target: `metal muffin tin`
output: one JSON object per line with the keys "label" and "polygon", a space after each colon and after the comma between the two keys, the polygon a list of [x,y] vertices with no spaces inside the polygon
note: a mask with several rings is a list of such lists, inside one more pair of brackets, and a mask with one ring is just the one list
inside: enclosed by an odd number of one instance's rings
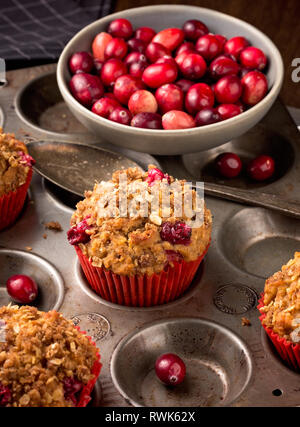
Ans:
{"label": "metal muffin tin", "polygon": [[[298,221],[260,208],[253,208],[207,196],[206,201],[214,216],[212,242],[202,267],[189,292],[174,303],[149,309],[126,308],[105,302],[90,290],[78,264],[74,248],[67,243],[66,236],[71,215],[78,198],[43,179],[35,172],[26,206],[15,225],[0,233],[0,305],[9,302],[3,287],[6,275],[27,271],[43,284],[41,301],[37,305],[42,309],[58,309],[93,337],[100,349],[103,367],[91,404],[95,406],[127,406],[131,405],[212,406],[296,406],[300,404],[299,374],[292,371],[282,363],[261,328],[256,307],[266,277],[280,268],[300,246],[300,229]],[[87,133],[68,111],[59,95],[55,80],[55,65],[51,65],[7,72],[8,85],[0,89],[1,120],[5,130],[15,132],[18,137],[26,141],[38,140],[89,143],[96,137]],[[232,143],[236,151],[249,158],[267,147],[277,159],[278,178],[267,185],[248,185],[245,177],[225,184],[277,195],[293,201],[300,201],[300,192],[298,188],[300,147],[298,131],[279,100],[263,122],[247,134]],[[220,183],[209,162],[222,147],[214,151],[181,157],[163,157],[157,158],[124,150],[122,152],[142,166],[154,161],[172,175],[194,181],[204,175],[205,179]],[[153,374],[153,363],[157,355],[167,351],[175,351],[186,359],[189,373],[185,385],[175,390],[169,390],[157,382]],[[46,230],[44,224],[50,221],[59,221],[64,232]],[[97,145],[116,152],[121,150],[101,140]],[[252,326],[242,326],[243,316],[250,320]]]}

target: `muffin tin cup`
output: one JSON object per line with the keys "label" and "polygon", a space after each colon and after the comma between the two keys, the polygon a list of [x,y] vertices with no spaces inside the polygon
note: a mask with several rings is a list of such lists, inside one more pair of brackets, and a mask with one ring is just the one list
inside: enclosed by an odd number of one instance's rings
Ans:
{"label": "muffin tin cup", "polygon": [[[264,329],[270,339],[282,360],[292,369],[299,372],[300,370],[300,344],[296,344],[288,341],[284,338],[275,333],[272,329],[267,327],[262,323],[266,316],[267,315],[263,314],[259,318]],[[263,293],[259,301],[258,310],[260,310],[264,305],[263,299],[265,299]]]}
{"label": "muffin tin cup", "polygon": [[127,306],[138,307],[148,307],[160,305],[173,301],[180,297],[188,288],[192,281],[208,249],[209,244],[203,254],[194,261],[188,262],[175,262],[173,267],[170,266],[165,270],[159,274],[148,275],[123,276],[115,274],[101,267],[94,267],[87,257],[83,254],[79,246],[74,246],[84,273],[92,289],[104,299],[113,303]]}
{"label": "muffin tin cup", "polygon": [[26,182],[21,186],[14,191],[12,191],[0,197],[0,231],[8,227],[14,223],[18,217],[24,205],[27,193],[32,177],[32,169],[30,169],[27,176]]}
{"label": "muffin tin cup", "polygon": [[[79,400],[76,406],[77,407],[86,407],[91,400],[91,394],[93,390],[101,371],[102,365],[100,362],[100,354],[98,350],[97,354],[97,358],[92,367],[91,372],[94,376],[83,388],[81,391]],[[83,334],[86,335],[90,342],[93,346],[96,346],[95,342],[87,335],[85,331],[80,330],[80,328],[76,327],[77,330]]]}

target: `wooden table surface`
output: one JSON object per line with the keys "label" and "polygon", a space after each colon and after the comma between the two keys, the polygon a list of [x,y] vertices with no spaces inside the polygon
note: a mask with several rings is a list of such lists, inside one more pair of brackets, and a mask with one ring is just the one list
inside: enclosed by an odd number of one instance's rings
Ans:
{"label": "wooden table surface", "polygon": [[291,76],[293,69],[292,64],[293,58],[300,58],[300,0],[209,0],[167,1],[127,0],[116,0],[115,12],[130,8],[142,6],[161,4],[187,4],[210,8],[236,17],[246,21],[257,27],[271,38],[277,46],[282,54],[285,66],[285,78],[281,96],[285,104],[300,108],[300,83],[293,83]]}

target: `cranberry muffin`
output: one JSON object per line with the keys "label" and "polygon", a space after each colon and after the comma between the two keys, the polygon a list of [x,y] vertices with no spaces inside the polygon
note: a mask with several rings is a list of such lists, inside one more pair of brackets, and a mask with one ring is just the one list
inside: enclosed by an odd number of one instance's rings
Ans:
{"label": "cranberry muffin", "polygon": [[[189,286],[210,243],[212,222],[211,213],[206,207],[203,199],[199,199],[196,191],[188,187],[184,180],[177,180],[151,165],[146,173],[138,168],[116,171],[111,180],[94,184],[94,190],[85,192],[85,199],[77,204],[77,208],[71,219],[71,228],[68,233],[68,241],[74,245],[84,272],[91,287],[105,299],[120,304],[135,306],[146,306],[166,303],[179,297]],[[187,209],[187,201],[183,207],[180,216],[177,215],[176,202],[187,193],[187,187],[190,191],[188,195],[193,212]],[[163,187],[170,192],[169,207],[163,205],[162,200]],[[195,211],[199,213],[200,220],[194,224]],[[120,201],[121,196],[125,199],[126,211]],[[124,176],[128,185],[124,191],[123,182]],[[108,203],[115,198],[116,203],[113,207]]]}
{"label": "cranberry muffin", "polygon": [[33,307],[25,306],[8,306],[0,308],[0,407],[66,407],[85,406],[90,399],[90,393],[100,372],[101,365],[99,361],[100,356],[97,349],[90,339],[76,328],[71,321],[64,319],[62,315],[56,311],[42,312]]}

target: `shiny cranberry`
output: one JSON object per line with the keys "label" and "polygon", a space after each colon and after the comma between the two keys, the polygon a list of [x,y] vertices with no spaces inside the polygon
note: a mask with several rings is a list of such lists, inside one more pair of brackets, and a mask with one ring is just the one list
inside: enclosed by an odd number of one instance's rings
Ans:
{"label": "shiny cranberry", "polygon": [[166,63],[171,65],[177,69],[177,64],[174,58],[168,56],[164,56],[160,58],[154,63],[157,64],[166,64]]}
{"label": "shiny cranberry", "polygon": [[112,35],[114,37],[122,38],[126,40],[130,38],[133,34],[133,29],[131,23],[127,19],[119,18],[120,19],[116,19],[110,23],[108,29],[108,33]]}
{"label": "shiny cranberry", "polygon": [[228,54],[232,55],[237,59],[238,59],[241,53],[245,48],[249,46],[249,43],[247,39],[243,37],[234,37],[230,39],[225,43],[224,48],[224,52]]}
{"label": "shiny cranberry", "polygon": [[115,108],[120,107],[120,103],[112,99],[105,97],[98,99],[93,105],[92,108],[92,112],[102,117],[107,118]]}
{"label": "shiny cranberry", "polygon": [[184,42],[177,48],[175,52],[175,56],[177,56],[181,54],[182,53],[186,52],[191,53],[195,53],[195,47],[193,43],[191,42]]}
{"label": "shiny cranberry", "polygon": [[171,263],[178,262],[182,262],[184,258],[183,257],[180,253],[172,250],[167,250],[165,251],[167,258],[168,264]]}
{"label": "shiny cranberry", "polygon": [[194,20],[189,20],[185,22],[183,26],[183,30],[185,34],[185,38],[188,40],[195,41],[206,34],[208,34],[209,31],[206,25],[202,22],[198,20],[192,19]]}
{"label": "shiny cranberry", "polygon": [[181,79],[177,81],[176,80],[175,84],[180,87],[183,92],[183,93],[187,93],[190,87],[194,85],[196,83],[190,80],[185,79]]}
{"label": "shiny cranberry", "polygon": [[97,34],[92,43],[92,49],[93,57],[98,60],[100,61],[104,61],[105,59],[105,55],[104,53],[106,48],[108,44],[112,39],[111,35],[105,32],[100,32],[102,33]]}
{"label": "shiny cranberry", "polygon": [[241,108],[239,105],[233,104],[222,104],[217,107],[217,111],[219,114],[222,120],[226,120],[230,118],[234,117],[242,113]]}
{"label": "shiny cranberry", "polygon": [[167,222],[163,222],[160,233],[161,238],[163,241],[167,241],[174,245],[179,244],[184,245],[188,245],[192,242],[190,241],[192,230],[187,224],[181,221],[176,221],[175,223]]}
{"label": "shiny cranberry", "polygon": [[196,51],[207,61],[210,61],[220,54],[222,50],[222,47],[219,41],[214,35],[210,34],[206,34],[198,39],[195,46]]}
{"label": "shiny cranberry", "polygon": [[133,115],[135,115],[139,113],[156,113],[158,108],[157,102],[155,97],[150,91],[144,90],[138,90],[132,94],[128,102],[128,107],[130,111]]}
{"label": "shiny cranberry", "polygon": [[141,79],[126,74],[117,78],[115,82],[114,88],[114,92],[113,92],[118,101],[122,103],[123,104],[127,105],[129,100],[133,93],[137,91],[145,88],[145,86]]}
{"label": "shiny cranberry", "polygon": [[168,174],[164,174],[160,169],[156,168],[152,168],[148,170],[148,175],[146,179],[146,183],[147,182],[149,186],[151,186],[157,181],[161,181],[164,179],[165,179],[169,182],[170,182],[170,178],[169,178]]}
{"label": "shiny cranberry", "polygon": [[181,29],[175,28],[168,28],[161,31],[155,35],[152,41],[152,42],[161,44],[162,45],[169,50],[172,51],[175,49],[183,42],[184,38],[184,33]]}
{"label": "shiny cranberry", "polygon": [[221,55],[213,60],[210,65],[209,68],[210,74],[213,78],[217,80],[227,75],[238,75],[239,71],[240,71],[240,67],[237,62],[228,57],[224,55]]}
{"label": "shiny cranberry", "polygon": [[187,55],[193,53],[189,51],[186,51],[181,53],[175,57],[175,61],[177,65],[179,68],[180,70],[182,65],[182,64]]}
{"label": "shiny cranberry", "polygon": [[216,123],[220,121],[221,121],[221,117],[217,110],[212,108],[204,108],[197,113],[195,117],[196,126],[198,126],[198,127]]}
{"label": "shiny cranberry", "polygon": [[7,291],[13,300],[19,303],[26,304],[33,302],[37,298],[38,292],[38,287],[34,280],[28,276],[24,275],[14,275],[9,278],[6,283]]}
{"label": "shiny cranberry", "polygon": [[148,27],[141,27],[136,30],[135,35],[136,38],[143,41],[144,43],[149,44],[152,40],[156,33],[152,28]]}
{"label": "shiny cranberry", "polygon": [[126,55],[128,50],[128,47],[126,43],[123,39],[119,38],[113,38],[107,45],[105,51],[105,57],[106,59],[113,58],[123,59]]}
{"label": "shiny cranberry", "polygon": [[162,118],[160,114],[156,113],[139,113],[133,117],[131,122],[131,126],[140,128],[153,129],[162,129]]}
{"label": "shiny cranberry", "polygon": [[201,55],[195,54],[187,54],[179,67],[181,72],[185,78],[193,80],[197,80],[201,78],[205,73],[207,69],[206,63],[202,57]]}
{"label": "shiny cranberry", "polygon": [[185,105],[186,109],[189,113],[194,115],[199,111],[204,108],[212,108],[214,104],[214,94],[211,88],[207,84],[203,83],[198,83],[192,86],[191,86],[186,95],[185,101]]}
{"label": "shiny cranberry", "polygon": [[129,110],[123,107],[117,107],[117,108],[113,110],[111,114],[109,115],[108,119],[115,122],[125,125],[130,125],[130,124],[132,117],[132,116]]}
{"label": "shiny cranberry", "polygon": [[175,84],[166,84],[157,89],[155,93],[155,97],[157,101],[160,112],[163,114],[171,110],[183,110],[183,105],[184,95],[182,90]]}
{"label": "shiny cranberry", "polygon": [[144,53],[147,45],[141,40],[136,38],[131,38],[133,39],[128,40],[127,44],[128,44],[129,49],[131,52],[136,51],[142,53]]}
{"label": "shiny cranberry", "polygon": [[172,83],[176,80],[178,72],[176,67],[172,65],[167,63],[161,64],[153,64],[147,67],[144,72],[142,78],[143,82],[148,86],[152,88],[157,88],[163,85],[163,84]]}
{"label": "shiny cranberry", "polygon": [[240,57],[240,61],[243,66],[250,69],[256,69],[261,71],[262,70],[266,67],[267,61],[266,55],[265,55],[263,51],[255,47],[248,47],[241,52]]}
{"label": "shiny cranberry", "polygon": [[172,110],[165,113],[162,117],[162,124],[164,129],[167,130],[172,130],[185,129],[192,128],[196,126],[194,118],[190,115],[183,111],[176,110]]}
{"label": "shiny cranberry", "polygon": [[75,406],[77,404],[80,396],[79,395],[83,387],[83,384],[76,379],[71,377],[67,377],[63,380],[64,396],[66,400],[71,400]]}
{"label": "shiny cranberry", "polygon": [[254,161],[251,161],[247,168],[248,175],[254,180],[257,181],[263,181],[268,179],[272,177],[274,173],[275,169],[275,163],[273,158],[269,156],[265,155],[261,155],[253,160]]}
{"label": "shiny cranberry", "polygon": [[114,84],[118,77],[123,76],[121,75],[127,74],[127,68],[125,64],[119,59],[115,58],[112,58],[105,62],[101,72],[101,79],[104,85],[107,86],[111,86]]}
{"label": "shiny cranberry", "polygon": [[94,67],[98,75],[100,75],[102,68],[104,64],[104,61],[102,61],[96,58],[93,59],[94,65]]}
{"label": "shiny cranberry", "polygon": [[99,77],[90,74],[84,73],[74,74],[70,81],[69,85],[71,92],[75,98],[83,105],[88,107],[92,105],[97,99],[101,98],[104,92],[104,89]]}
{"label": "shiny cranberry", "polygon": [[258,71],[251,71],[244,76],[242,80],[242,89],[243,87],[242,101],[247,105],[251,106],[255,105],[262,100],[265,96],[268,90],[268,83],[267,79],[265,75]]}
{"label": "shiny cranberry", "polygon": [[80,243],[86,243],[90,241],[90,235],[85,232],[90,229],[90,227],[87,223],[87,219],[84,219],[76,225],[70,228],[67,233],[68,242],[72,245],[76,245]]}
{"label": "shiny cranberry", "polygon": [[111,99],[118,102],[117,98],[115,96],[112,92],[105,92],[103,96],[103,97]]}
{"label": "shiny cranberry", "polygon": [[153,63],[157,61],[160,57],[167,56],[171,56],[171,51],[162,45],[158,43],[151,42],[147,47],[145,53],[146,56],[151,63]]}
{"label": "shiny cranberry", "polygon": [[223,153],[216,158],[216,166],[219,173],[224,177],[229,178],[233,178],[237,177],[240,173],[242,169],[242,164],[241,160],[238,155],[237,155],[233,153]]}
{"label": "shiny cranberry", "polygon": [[81,52],[77,52],[72,55],[69,60],[69,68],[72,74],[80,73],[81,72],[86,73],[90,73],[94,67],[93,57],[90,53],[83,51]]}
{"label": "shiny cranberry", "polygon": [[134,63],[143,63],[148,64],[146,56],[142,53],[135,51],[130,53],[125,57],[124,63],[128,66]]}
{"label": "shiny cranberry", "polygon": [[5,407],[11,402],[12,396],[11,392],[9,388],[9,387],[2,385],[0,381],[0,407]]}
{"label": "shiny cranberry", "polygon": [[215,34],[215,36],[218,40],[221,46],[222,50],[223,50],[224,47],[226,42],[227,42],[227,38],[224,36],[219,34]]}
{"label": "shiny cranberry", "polygon": [[218,81],[215,86],[214,91],[216,98],[219,103],[232,104],[238,101],[242,94],[242,85],[240,79],[236,76],[225,76]]}
{"label": "shiny cranberry", "polygon": [[134,77],[141,79],[144,71],[146,69],[149,64],[147,63],[140,62],[136,62],[129,65],[129,74]]}
{"label": "shiny cranberry", "polygon": [[22,151],[18,152],[18,154],[20,158],[20,160],[22,164],[28,167],[32,167],[36,162],[29,154],[26,154]]}
{"label": "shiny cranberry", "polygon": [[186,367],[184,363],[180,357],[176,355],[171,353],[161,355],[156,361],[155,366],[155,371],[158,378],[165,384],[170,386],[174,386],[178,385],[182,383],[185,377],[186,373]]}

